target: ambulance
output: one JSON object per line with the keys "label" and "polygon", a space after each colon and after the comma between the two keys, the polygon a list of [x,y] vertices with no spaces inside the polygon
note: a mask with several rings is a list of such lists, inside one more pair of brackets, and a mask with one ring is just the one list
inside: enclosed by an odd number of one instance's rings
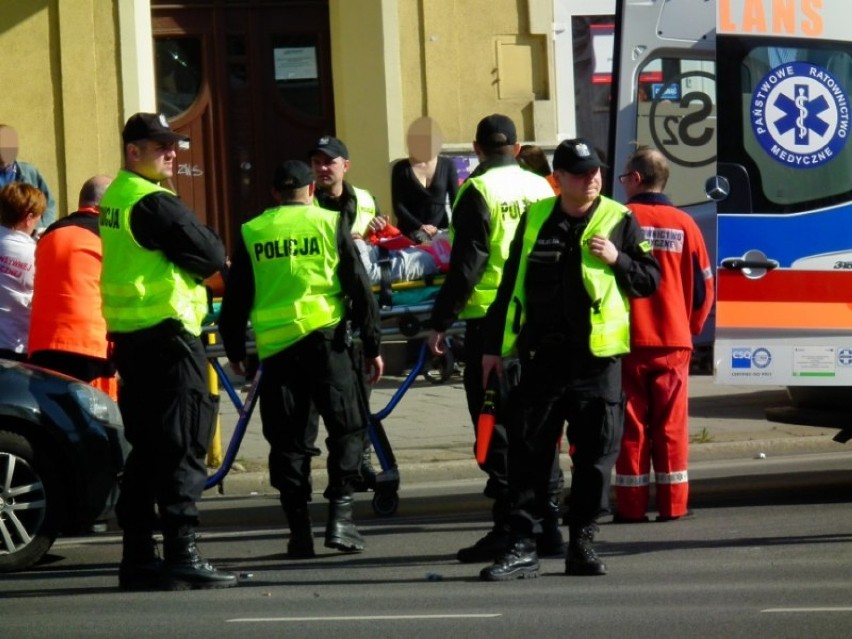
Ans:
{"label": "ambulance", "polygon": [[[852,153],[849,91],[852,86],[852,40],[849,29],[849,0],[623,0],[616,5],[614,47],[613,100],[610,141],[611,174],[617,174],[636,144],[652,144],[667,156],[672,170],[668,190],[676,203],[698,219],[708,245],[713,245],[717,283],[713,359],[717,383],[786,386],[795,404],[852,404],[852,269]],[[662,69],[660,82],[646,83],[647,69]],[[608,185],[615,198],[625,198],[617,182]]]}

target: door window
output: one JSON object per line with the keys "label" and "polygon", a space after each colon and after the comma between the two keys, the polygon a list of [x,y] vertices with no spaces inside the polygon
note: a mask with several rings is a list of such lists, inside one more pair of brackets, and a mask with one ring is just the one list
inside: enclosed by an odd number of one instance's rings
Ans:
{"label": "door window", "polygon": [[273,81],[280,97],[288,107],[307,115],[317,117],[322,115],[323,105],[320,83],[316,38],[310,35],[273,35],[271,39]]}
{"label": "door window", "polygon": [[197,99],[202,89],[202,72],[201,41],[196,38],[179,38],[157,37],[155,41],[156,75],[158,110],[171,119],[187,111]]}

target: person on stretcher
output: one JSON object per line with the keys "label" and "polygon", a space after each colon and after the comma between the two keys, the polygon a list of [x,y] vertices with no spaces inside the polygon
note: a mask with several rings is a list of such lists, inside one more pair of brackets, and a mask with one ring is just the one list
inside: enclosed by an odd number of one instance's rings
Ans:
{"label": "person on stretcher", "polygon": [[416,244],[389,223],[388,225],[379,231],[371,231],[364,239],[356,238],[355,244],[371,283],[381,284],[383,268],[388,270],[391,282],[401,282],[422,280],[445,272],[449,269],[450,245],[447,232],[442,230],[426,243]]}

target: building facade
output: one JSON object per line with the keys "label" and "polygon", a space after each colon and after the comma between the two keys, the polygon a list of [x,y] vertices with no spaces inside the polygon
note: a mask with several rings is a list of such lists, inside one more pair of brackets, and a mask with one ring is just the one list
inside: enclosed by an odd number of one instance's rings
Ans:
{"label": "building facade", "polygon": [[0,43],[7,57],[0,69],[4,98],[0,106],[0,122],[16,127],[20,138],[20,158],[38,166],[58,196],[60,213],[72,209],[81,182],[97,173],[114,174],[121,162],[120,130],[125,118],[137,111],[163,111],[192,142],[179,150],[174,188],[202,219],[219,230],[230,246],[240,223],[270,204],[269,183],[274,165],[285,158],[303,158],[318,135],[335,134],[346,142],[352,157],[351,181],[374,192],[383,210],[390,213],[389,165],[404,155],[407,124],[426,114],[442,126],[445,152],[472,158],[471,142],[478,119],[493,112],[505,113],[516,121],[522,139],[551,149],[560,139],[582,133],[604,142],[608,116],[607,54],[611,56],[613,0],[315,0],[30,0],[0,3]]}

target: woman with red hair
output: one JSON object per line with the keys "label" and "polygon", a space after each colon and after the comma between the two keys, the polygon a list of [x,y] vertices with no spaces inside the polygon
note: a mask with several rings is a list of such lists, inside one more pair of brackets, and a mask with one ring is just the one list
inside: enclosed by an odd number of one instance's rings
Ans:
{"label": "woman with red hair", "polygon": [[11,182],[0,190],[0,357],[22,361],[26,359],[35,269],[35,251],[36,243],[33,234],[47,206],[46,196],[36,187],[19,182]]}

